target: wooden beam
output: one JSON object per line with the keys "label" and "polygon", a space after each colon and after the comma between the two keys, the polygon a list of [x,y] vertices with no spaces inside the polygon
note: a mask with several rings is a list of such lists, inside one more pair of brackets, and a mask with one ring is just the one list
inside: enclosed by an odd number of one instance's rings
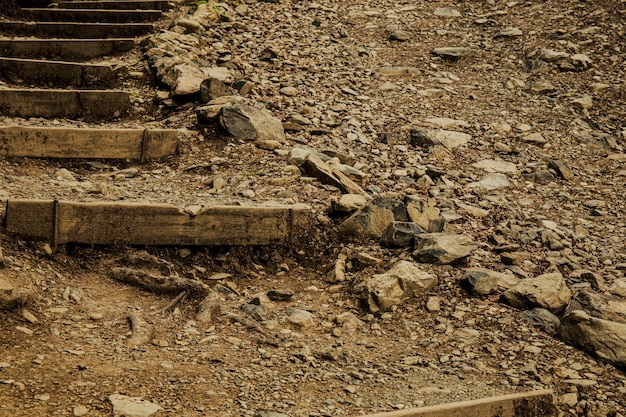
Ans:
{"label": "wooden beam", "polygon": [[129,51],[135,47],[135,40],[123,38],[116,39],[36,39],[13,38],[0,40],[0,54],[7,57],[32,58],[75,59],[88,59],[108,55],[112,55]]}
{"label": "wooden beam", "polygon": [[131,107],[129,94],[123,91],[103,90],[71,90],[17,89],[0,89],[0,108],[5,116],[26,117],[71,118],[94,118],[109,119],[127,116]]}
{"label": "wooden beam", "polygon": [[90,86],[110,86],[114,80],[114,73],[112,65],[99,64],[85,64],[70,62],[29,59],[10,58],[0,57],[0,73],[2,78],[17,83],[23,83],[36,84],[40,86],[52,85],[79,86],[85,87]]}
{"label": "wooden beam", "polygon": [[468,401],[388,412],[365,415],[359,417],[553,417],[557,417],[558,413],[552,390],[538,390],[529,392],[518,393]]}
{"label": "wooden beam", "polygon": [[94,22],[113,23],[136,22],[144,22],[159,20],[163,15],[161,10],[113,10],[73,9],[42,8],[22,8],[21,18],[37,21],[81,22]]}
{"label": "wooden beam", "polygon": [[8,200],[5,223],[7,232],[32,239],[49,241],[55,244],[79,243],[92,244],[171,245],[262,245],[286,243],[299,236],[305,226],[310,209],[305,205],[275,206],[218,206],[189,209],[184,209],[167,204],[117,203],[88,203],[60,201]]}
{"label": "wooden beam", "polygon": [[142,129],[92,129],[80,128],[8,126],[0,128],[0,155],[7,157],[64,158],[109,159],[129,159],[141,161],[155,160],[175,154],[178,146],[178,130]]}
{"label": "wooden beam", "polygon": [[91,23],[69,22],[12,22],[0,22],[0,32],[18,35],[23,37],[30,36],[34,36],[40,38],[64,38],[87,39],[122,38],[129,38],[143,35],[154,30],[153,24],[147,23]]}
{"label": "wooden beam", "polygon": [[114,0],[86,1],[83,0],[79,1],[67,1],[57,2],[57,7],[63,9],[94,9],[137,10],[158,10],[165,11],[171,9],[170,1],[166,0]]}

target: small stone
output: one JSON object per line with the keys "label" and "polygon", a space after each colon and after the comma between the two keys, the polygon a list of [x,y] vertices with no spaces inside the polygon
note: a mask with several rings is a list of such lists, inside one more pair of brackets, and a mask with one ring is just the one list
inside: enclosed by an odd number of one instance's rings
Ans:
{"label": "small stone", "polygon": [[565,405],[569,407],[574,407],[577,405],[578,401],[578,394],[576,393],[567,393],[562,395],[561,395],[559,399],[559,403]]}
{"label": "small stone", "polygon": [[582,97],[572,100],[572,104],[576,107],[581,108],[579,109],[587,110],[593,107],[593,101],[590,95],[583,95]]}
{"label": "small stone", "polygon": [[75,175],[71,172],[68,170],[64,168],[57,170],[55,174],[55,175],[58,180],[62,180],[74,182],[77,181]]}
{"label": "small stone", "polygon": [[29,310],[25,309],[23,309],[22,312],[22,317],[32,324],[37,324],[39,321]]}
{"label": "small stone", "polygon": [[539,146],[544,146],[547,142],[547,140],[539,133],[532,133],[528,135],[527,135],[522,138],[525,142],[533,144]]}
{"label": "small stone", "polygon": [[570,63],[577,69],[581,71],[589,69],[592,65],[592,61],[591,60],[587,55],[583,54],[576,54],[571,56],[570,57]]}
{"label": "small stone", "polygon": [[535,309],[523,311],[520,315],[525,319],[532,325],[541,329],[547,333],[552,335],[556,334],[557,329],[560,325],[560,319],[549,311],[545,309],[541,308],[535,308]]}
{"label": "small stone", "polygon": [[406,31],[402,30],[394,30],[390,35],[390,40],[401,41],[405,41],[410,40],[412,36],[411,32]]}
{"label": "small stone", "polygon": [[484,175],[483,179],[477,182],[470,183],[466,186],[469,188],[482,188],[486,190],[495,190],[503,188],[507,188],[511,186],[511,184],[508,178],[505,174],[495,173]]}
{"label": "small stone", "polygon": [[574,174],[570,167],[564,162],[557,160],[553,160],[549,162],[549,167],[557,172],[560,177],[566,180],[571,180],[574,176]]}
{"label": "small stone", "polygon": [[412,222],[397,222],[393,221],[386,229],[381,239],[381,244],[386,247],[397,248],[412,246],[415,234],[416,235],[427,232],[428,231],[416,223]]}
{"label": "small stone", "polygon": [[227,96],[231,96],[232,92],[230,88],[220,80],[210,78],[203,81],[200,85],[200,94],[202,103],[207,103],[220,97]]}
{"label": "small stone", "polygon": [[299,94],[299,90],[296,87],[288,86],[280,89],[279,92],[283,95],[290,97],[294,97],[298,95]]}
{"label": "small stone", "polygon": [[517,284],[520,280],[513,275],[508,273],[503,273],[481,268],[472,268],[465,271],[463,278],[465,284],[471,293],[477,295],[487,295],[505,291]]}
{"label": "small stone", "polygon": [[441,302],[439,297],[437,296],[432,296],[428,298],[426,305],[426,309],[430,312],[435,312],[440,311],[441,307]]}
{"label": "small stone", "polygon": [[522,36],[524,32],[520,29],[516,27],[509,27],[502,30],[495,35],[495,37],[513,37]]}
{"label": "small stone", "polygon": [[441,7],[443,8],[439,8],[435,9],[434,14],[436,16],[442,17],[451,18],[461,17],[461,13],[457,10],[449,7]]}
{"label": "small stone", "polygon": [[331,198],[331,204],[334,211],[339,212],[353,212],[357,210],[361,209],[367,205],[368,201],[367,197],[363,195],[357,194],[344,194],[339,197]]}
{"label": "small stone", "polygon": [[441,48],[436,48],[432,50],[432,54],[445,58],[452,59],[458,59],[462,57],[466,57],[476,55],[479,51],[475,49],[464,47],[439,47]]}
{"label": "small stone", "polygon": [[624,297],[626,298],[626,278],[620,278],[615,280],[608,290],[611,294],[619,296]]}
{"label": "small stone", "polygon": [[289,323],[301,328],[306,328],[315,326],[314,316],[315,317],[312,313],[303,310],[293,309],[290,315],[288,316],[287,320]]}
{"label": "small stone", "polygon": [[73,408],[73,415],[77,417],[80,417],[85,415],[89,413],[89,409],[86,406],[82,405],[78,405]]}

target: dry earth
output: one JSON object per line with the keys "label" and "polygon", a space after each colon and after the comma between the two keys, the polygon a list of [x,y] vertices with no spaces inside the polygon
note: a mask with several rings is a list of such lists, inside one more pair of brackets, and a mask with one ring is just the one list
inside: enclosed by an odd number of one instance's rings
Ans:
{"label": "dry earth", "polygon": [[[181,205],[260,201],[304,202],[314,209],[309,242],[293,247],[255,248],[159,248],[67,246],[52,254],[41,244],[1,235],[5,277],[32,283],[39,299],[22,309],[0,312],[0,416],[113,415],[112,394],[140,397],[161,407],[164,416],[323,416],[356,415],[545,388],[555,389],[564,415],[626,416],[626,374],[611,365],[597,360],[524,321],[518,310],[501,302],[499,294],[475,298],[459,285],[467,266],[505,271],[497,246],[518,244],[524,258],[510,269],[521,277],[560,271],[573,293],[589,286],[587,270],[606,289],[623,279],[626,268],[625,223],[626,143],[624,3],[617,1],[482,1],[453,3],[442,1],[254,2],[225,5],[229,18],[202,31],[196,53],[212,65],[219,60],[255,84],[248,98],[263,104],[291,128],[282,147],[268,152],[247,141],[232,139],[217,128],[198,128],[194,110],[200,103],[170,100],[149,83],[154,79],[140,52],[117,58],[135,72],[123,82],[136,93],[134,119],[119,126],[163,126],[184,129],[184,146],[175,158],[149,164],[23,159],[0,160],[1,198],[54,198],[87,201],[168,202]],[[402,259],[411,260],[410,250],[381,248],[378,241],[354,241],[336,231],[347,215],[332,213],[330,202],[340,191],[303,175],[285,159],[295,145],[348,156],[369,195],[421,195],[446,214],[449,230],[471,236],[478,246],[464,265],[418,265],[439,278],[437,286],[380,314],[369,314],[362,302],[359,284]],[[173,273],[215,285],[222,313],[206,324],[195,319],[198,301],[190,297],[167,309],[174,296],[156,295],[110,279],[110,268],[127,264],[127,256],[144,250],[168,263]],[[410,130],[440,127],[472,136],[464,145],[427,148],[410,141]],[[329,283],[326,276],[343,247],[379,259],[380,265],[364,265],[351,257],[346,265],[346,281]],[[141,316],[153,330],[151,341],[133,347],[129,315]],[[92,125],[82,121],[0,119],[2,125]],[[268,311],[253,310],[251,300],[271,290],[294,294],[290,300],[260,301]],[[470,47],[470,55],[451,60],[431,53],[437,47]],[[492,170],[507,178],[508,187],[476,186]],[[434,11],[448,6],[460,16],[438,16]],[[566,176],[549,161],[561,161],[572,173]],[[557,237],[545,230],[555,224]],[[186,17],[189,6],[177,9]]]}

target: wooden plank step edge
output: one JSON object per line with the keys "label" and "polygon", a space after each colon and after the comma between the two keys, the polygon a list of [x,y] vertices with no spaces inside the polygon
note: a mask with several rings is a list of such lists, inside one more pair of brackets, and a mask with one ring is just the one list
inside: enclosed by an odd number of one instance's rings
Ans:
{"label": "wooden plank step edge", "polygon": [[0,155],[6,157],[61,158],[102,159],[128,159],[143,162],[156,160],[176,154],[178,146],[178,130],[168,129],[113,129],[79,128],[3,126],[0,130]]}
{"label": "wooden plank step edge", "polygon": [[0,57],[0,77],[4,79],[17,80],[44,85],[51,84],[71,86],[82,86],[107,85],[112,83],[115,72],[122,67],[115,64],[93,64],[62,61],[21,58]]}
{"label": "wooden plank step edge", "polygon": [[301,235],[306,228],[311,210],[306,205],[244,206],[195,206],[183,208],[168,204],[95,202],[75,202],[51,200],[10,200],[6,202],[4,224],[7,233],[29,239],[49,241],[53,246],[71,243],[83,244],[174,245],[203,246],[260,245],[291,243]]}
{"label": "wooden plank step edge", "polygon": [[440,405],[364,415],[358,417],[557,417],[558,411],[555,402],[553,390],[538,390],[473,400]]}
{"label": "wooden plank step edge", "polygon": [[56,3],[58,8],[63,9],[104,9],[127,10],[159,10],[163,11],[171,9],[172,6],[168,0],[103,0],[99,1],[64,1]]}
{"label": "wooden plank step edge", "polygon": [[76,39],[83,39],[87,40],[124,38],[129,39],[130,37],[141,36],[154,30],[154,23],[138,23],[134,22],[122,23],[80,22],[35,22],[5,21],[0,23],[0,31],[13,35],[18,34],[23,37],[28,36],[55,38],[61,38],[70,37]]}

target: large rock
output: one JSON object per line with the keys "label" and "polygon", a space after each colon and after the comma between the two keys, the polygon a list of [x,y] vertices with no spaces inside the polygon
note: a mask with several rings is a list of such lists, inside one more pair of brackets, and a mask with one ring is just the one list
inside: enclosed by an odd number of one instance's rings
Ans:
{"label": "large rock", "polygon": [[447,130],[443,129],[439,130],[432,130],[414,129],[409,132],[409,141],[413,146],[426,147],[441,145],[449,149],[453,149],[467,144],[472,139],[471,135],[461,132]]}
{"label": "large rock", "polygon": [[626,324],[601,319],[590,316],[585,312],[580,310],[576,310],[571,312],[562,319],[558,332],[559,336],[566,342],[590,353],[597,357],[605,360],[612,364],[621,368],[626,368]]}
{"label": "large rock", "polygon": [[624,278],[620,278],[615,280],[613,284],[610,286],[609,291],[611,294],[623,297],[626,297],[626,279]]}
{"label": "large rock", "polygon": [[609,296],[597,293],[590,289],[586,289],[576,293],[568,307],[568,311],[580,310],[584,311],[591,316],[603,319],[617,322],[626,323],[626,300],[615,296]]}
{"label": "large rock", "polygon": [[541,329],[547,333],[554,335],[557,331],[560,325],[560,321],[558,317],[547,310],[542,308],[534,308],[536,309],[527,310],[521,313],[521,317],[525,319],[532,325]]}
{"label": "large rock", "polygon": [[405,199],[405,203],[408,215],[410,221],[416,223],[430,233],[442,232],[445,227],[445,219],[441,216],[439,208],[429,205],[425,199],[413,196],[407,196]]}
{"label": "large rock", "polygon": [[426,263],[443,264],[450,264],[463,262],[478,246],[473,242],[469,236],[450,233],[428,233],[415,236],[415,248],[413,255],[418,261]]}
{"label": "large rock", "polygon": [[200,85],[205,78],[205,74],[202,70],[195,66],[187,64],[182,64],[172,67],[162,79],[163,82],[170,86],[172,96],[188,96],[196,94],[200,91]]}
{"label": "large rock", "polygon": [[399,261],[389,270],[385,273],[375,275],[367,282],[366,287],[365,297],[368,307],[371,312],[378,312],[388,310],[391,306],[399,304],[407,298],[412,298],[429,290],[437,284],[437,277],[420,269],[416,264],[408,261]]}
{"label": "large rock", "polygon": [[14,272],[11,277],[4,271],[0,271],[0,310],[9,310],[18,308],[36,302],[38,298],[38,295],[32,283],[37,280],[37,276],[32,276],[28,273],[21,273],[21,271],[17,277]]}
{"label": "large rock", "polygon": [[154,417],[163,409],[156,404],[149,402],[137,397],[131,397],[117,394],[109,395],[109,400],[113,407],[113,415],[121,417]]}
{"label": "large rock", "polygon": [[572,294],[565,281],[560,273],[548,273],[533,278],[529,278],[522,280],[516,285],[504,292],[503,297],[507,303],[514,307],[522,309],[528,309],[538,307],[547,309],[554,314],[558,314],[563,311],[570,301]]}
{"label": "large rock", "polygon": [[509,289],[521,281],[512,274],[499,272],[481,268],[472,268],[466,270],[463,277],[464,284],[471,293],[475,295],[487,295],[495,293],[500,293]]}
{"label": "large rock", "polygon": [[262,141],[275,140],[281,142],[285,142],[285,135],[282,124],[271,112],[265,109],[261,109],[245,104],[236,104],[232,106],[224,106],[221,111],[220,122],[223,127],[234,137],[240,139]]}
{"label": "large rock", "polygon": [[395,199],[384,196],[378,196],[362,209],[356,212],[339,226],[339,231],[343,236],[359,240],[375,238],[380,239],[385,231],[393,221],[407,222],[408,218],[406,208],[403,203]]}

